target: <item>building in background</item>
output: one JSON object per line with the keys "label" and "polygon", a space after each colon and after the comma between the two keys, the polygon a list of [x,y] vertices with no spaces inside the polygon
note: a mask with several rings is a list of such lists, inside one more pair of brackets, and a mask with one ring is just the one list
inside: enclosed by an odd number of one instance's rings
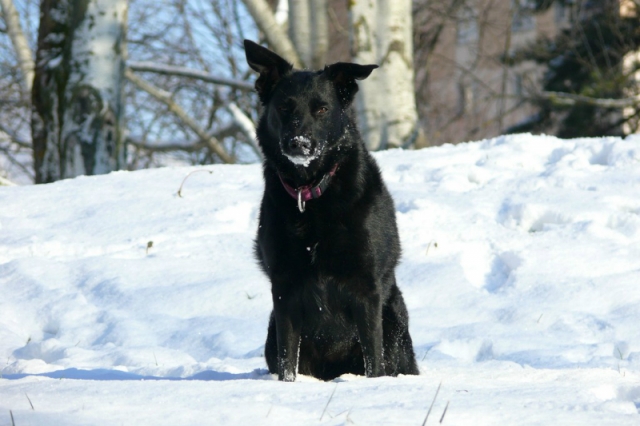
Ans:
{"label": "building in background", "polygon": [[[418,45],[415,56],[419,112],[429,145],[438,145],[444,143],[455,143],[492,137],[504,133],[511,127],[526,120],[535,113],[535,109],[522,99],[525,92],[534,90],[543,72],[541,67],[532,62],[525,62],[513,67],[506,66],[503,59],[539,37],[553,37],[572,20],[572,10],[558,4],[543,13],[533,14],[533,3],[525,0],[451,0],[439,5],[429,1],[416,2],[417,15],[413,18],[424,25],[416,24]],[[428,43],[434,43],[430,50]],[[437,40],[433,40],[438,30]]]}

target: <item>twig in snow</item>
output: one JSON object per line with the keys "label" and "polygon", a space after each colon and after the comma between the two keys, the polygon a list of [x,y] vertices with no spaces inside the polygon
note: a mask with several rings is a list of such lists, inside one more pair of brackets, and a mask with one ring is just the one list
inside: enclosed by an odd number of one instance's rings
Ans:
{"label": "twig in snow", "polygon": [[430,241],[427,247],[426,251],[425,256],[427,256],[430,248],[433,242],[433,244],[434,248],[438,248],[438,246],[437,242],[431,241]]}
{"label": "twig in snow", "polygon": [[442,423],[448,408],[449,404],[450,401],[447,401],[447,403],[445,407],[439,422],[441,425]]}
{"label": "twig in snow", "polygon": [[350,415],[352,408],[350,408],[347,414],[346,419],[346,423],[355,424],[355,423],[350,417]]}
{"label": "twig in snow", "polygon": [[541,314],[537,321],[537,323],[540,323],[541,317],[542,319],[543,314]]}
{"label": "twig in snow", "polygon": [[185,176],[185,177],[182,182],[177,193],[178,196],[182,198],[182,194],[181,194],[183,187],[184,184],[189,177],[193,174],[199,172],[207,172],[210,174],[212,174],[214,172],[210,170],[200,169],[191,172]]}
{"label": "twig in snow", "polygon": [[442,381],[441,381],[437,389],[431,404],[424,420],[422,424],[422,426],[425,426],[427,422],[428,418],[433,407],[437,398],[439,391],[441,387]]}
{"label": "twig in snow", "polygon": [[146,247],[146,252],[147,256],[149,252],[149,249],[153,247],[153,241],[148,241]]}
{"label": "twig in snow", "polygon": [[12,411],[10,410],[9,409],[10,413],[11,421],[12,426],[15,426],[15,423]]}
{"label": "twig in snow", "polygon": [[157,366],[158,366],[157,358],[156,357],[155,352],[152,352],[154,357],[156,367]]}
{"label": "twig in snow", "polygon": [[35,409],[32,403],[32,402],[28,396],[26,392],[25,391],[25,395],[28,400],[31,407],[34,412],[35,410]]}
{"label": "twig in snow", "polygon": [[271,404],[269,409],[265,417],[266,418],[268,418],[273,407],[273,404]]}
{"label": "twig in snow", "polygon": [[324,415],[334,395],[337,388],[338,383],[336,383],[336,385],[333,390],[331,395],[325,406],[319,421],[322,421]]}
{"label": "twig in snow", "polygon": [[426,357],[430,351],[431,349],[432,348],[428,348],[421,360],[422,361],[423,361],[427,358]]}

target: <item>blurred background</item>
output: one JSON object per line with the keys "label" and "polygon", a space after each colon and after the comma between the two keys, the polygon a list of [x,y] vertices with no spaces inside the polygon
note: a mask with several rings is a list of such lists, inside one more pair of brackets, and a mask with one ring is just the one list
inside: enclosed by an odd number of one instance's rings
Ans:
{"label": "blurred background", "polygon": [[408,149],[478,140],[507,133],[526,132],[550,134],[565,138],[611,135],[622,136],[638,132],[640,96],[640,0],[112,0],[0,0],[0,185],[44,183],[77,176],[162,166],[260,162],[261,156],[254,133],[261,107],[252,87],[257,75],[246,66],[242,42],[246,37],[271,48],[299,68],[318,69],[333,62],[348,61],[382,65],[361,85],[354,109],[368,148],[374,150],[402,147]]}

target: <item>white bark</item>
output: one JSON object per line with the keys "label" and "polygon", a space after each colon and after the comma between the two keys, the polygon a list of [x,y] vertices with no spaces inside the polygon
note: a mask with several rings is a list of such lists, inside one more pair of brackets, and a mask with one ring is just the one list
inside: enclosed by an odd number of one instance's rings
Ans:
{"label": "white bark", "polygon": [[37,183],[48,182],[85,174],[103,174],[124,167],[123,116],[123,89],[126,54],[126,32],[127,0],[54,0],[41,3],[41,16],[33,94],[32,132]]}
{"label": "white bark", "polygon": [[242,0],[256,23],[258,27],[264,34],[270,47],[283,57],[293,64],[297,68],[301,68],[303,65],[291,41],[285,32],[275,19],[274,15],[269,6],[265,0]]}
{"label": "white bark", "polygon": [[[69,78],[67,85],[76,93],[67,91],[66,100],[75,108],[66,108],[61,134],[62,140],[68,140],[73,145],[74,156],[67,156],[67,169],[74,176],[89,174],[105,174],[117,169],[119,159],[110,153],[116,149],[116,139],[120,138],[116,124],[122,117],[122,95],[124,63],[125,59],[122,50],[116,48],[116,44],[124,44],[124,34],[122,26],[127,17],[127,0],[90,0],[85,17],[78,28],[74,32],[72,47],[73,56]],[[79,111],[78,108],[85,108],[87,102],[97,102],[90,111]],[[87,148],[89,148],[91,159],[87,159]],[[103,124],[96,126],[98,120]]]}
{"label": "white bark", "polygon": [[289,19],[289,36],[295,48],[304,67],[311,67],[312,63],[313,49],[311,19],[309,0],[289,0]]}
{"label": "white bark", "polygon": [[33,54],[29,46],[21,26],[18,14],[12,0],[0,0],[0,9],[5,22],[8,34],[12,42],[17,57],[23,80],[23,87],[26,93],[30,93],[32,88],[34,76],[34,65]]}
{"label": "white bark", "polygon": [[15,183],[7,179],[0,176],[0,186],[17,186]]}
{"label": "white bark", "polygon": [[636,118],[637,107],[640,103],[640,91],[638,90],[640,87],[640,70],[638,70],[638,65],[640,65],[640,52],[636,51],[627,54],[623,59],[623,73],[630,76],[630,81],[633,83],[630,88],[624,89],[624,94],[637,102],[633,105],[630,105],[623,109],[623,117],[627,120],[623,125],[623,131],[625,134],[629,134],[637,132],[640,125],[640,119]]}
{"label": "white bark", "polygon": [[411,5],[411,0],[352,0],[350,14],[352,53],[355,62],[362,64],[377,64],[381,67],[374,71],[370,77],[359,83],[360,90],[356,100],[356,109],[362,134],[369,149],[374,150],[396,147],[412,144],[417,134],[417,115],[413,79],[413,55]]}
{"label": "white bark", "polygon": [[[360,64],[379,64],[378,50],[376,33],[377,17],[377,7],[376,0],[356,0],[351,3],[350,16],[351,46],[353,61]],[[380,99],[380,69],[376,69],[367,79],[358,82],[359,90],[355,100],[355,108],[361,133],[367,146],[371,150],[378,150],[381,146],[383,132],[381,112],[382,99]]]}
{"label": "white bark", "polygon": [[378,43],[381,87],[385,101],[381,108],[381,114],[384,118],[384,126],[386,130],[386,147],[399,147],[413,142],[417,135],[418,118],[415,100],[413,57],[412,0],[395,0],[393,1],[378,1]]}
{"label": "white bark", "polygon": [[313,32],[312,37],[313,43],[312,62],[311,66],[315,69],[320,69],[325,65],[325,61],[329,45],[329,32],[328,11],[327,0],[309,0],[311,3],[311,20]]}

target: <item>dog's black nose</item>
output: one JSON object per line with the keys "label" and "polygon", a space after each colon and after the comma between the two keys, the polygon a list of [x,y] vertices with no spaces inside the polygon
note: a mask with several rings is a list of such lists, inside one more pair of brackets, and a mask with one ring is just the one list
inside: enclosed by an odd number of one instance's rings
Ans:
{"label": "dog's black nose", "polygon": [[312,145],[311,141],[309,138],[302,136],[296,136],[291,139],[289,143],[289,147],[292,152],[298,152],[305,155],[309,153],[311,149]]}

